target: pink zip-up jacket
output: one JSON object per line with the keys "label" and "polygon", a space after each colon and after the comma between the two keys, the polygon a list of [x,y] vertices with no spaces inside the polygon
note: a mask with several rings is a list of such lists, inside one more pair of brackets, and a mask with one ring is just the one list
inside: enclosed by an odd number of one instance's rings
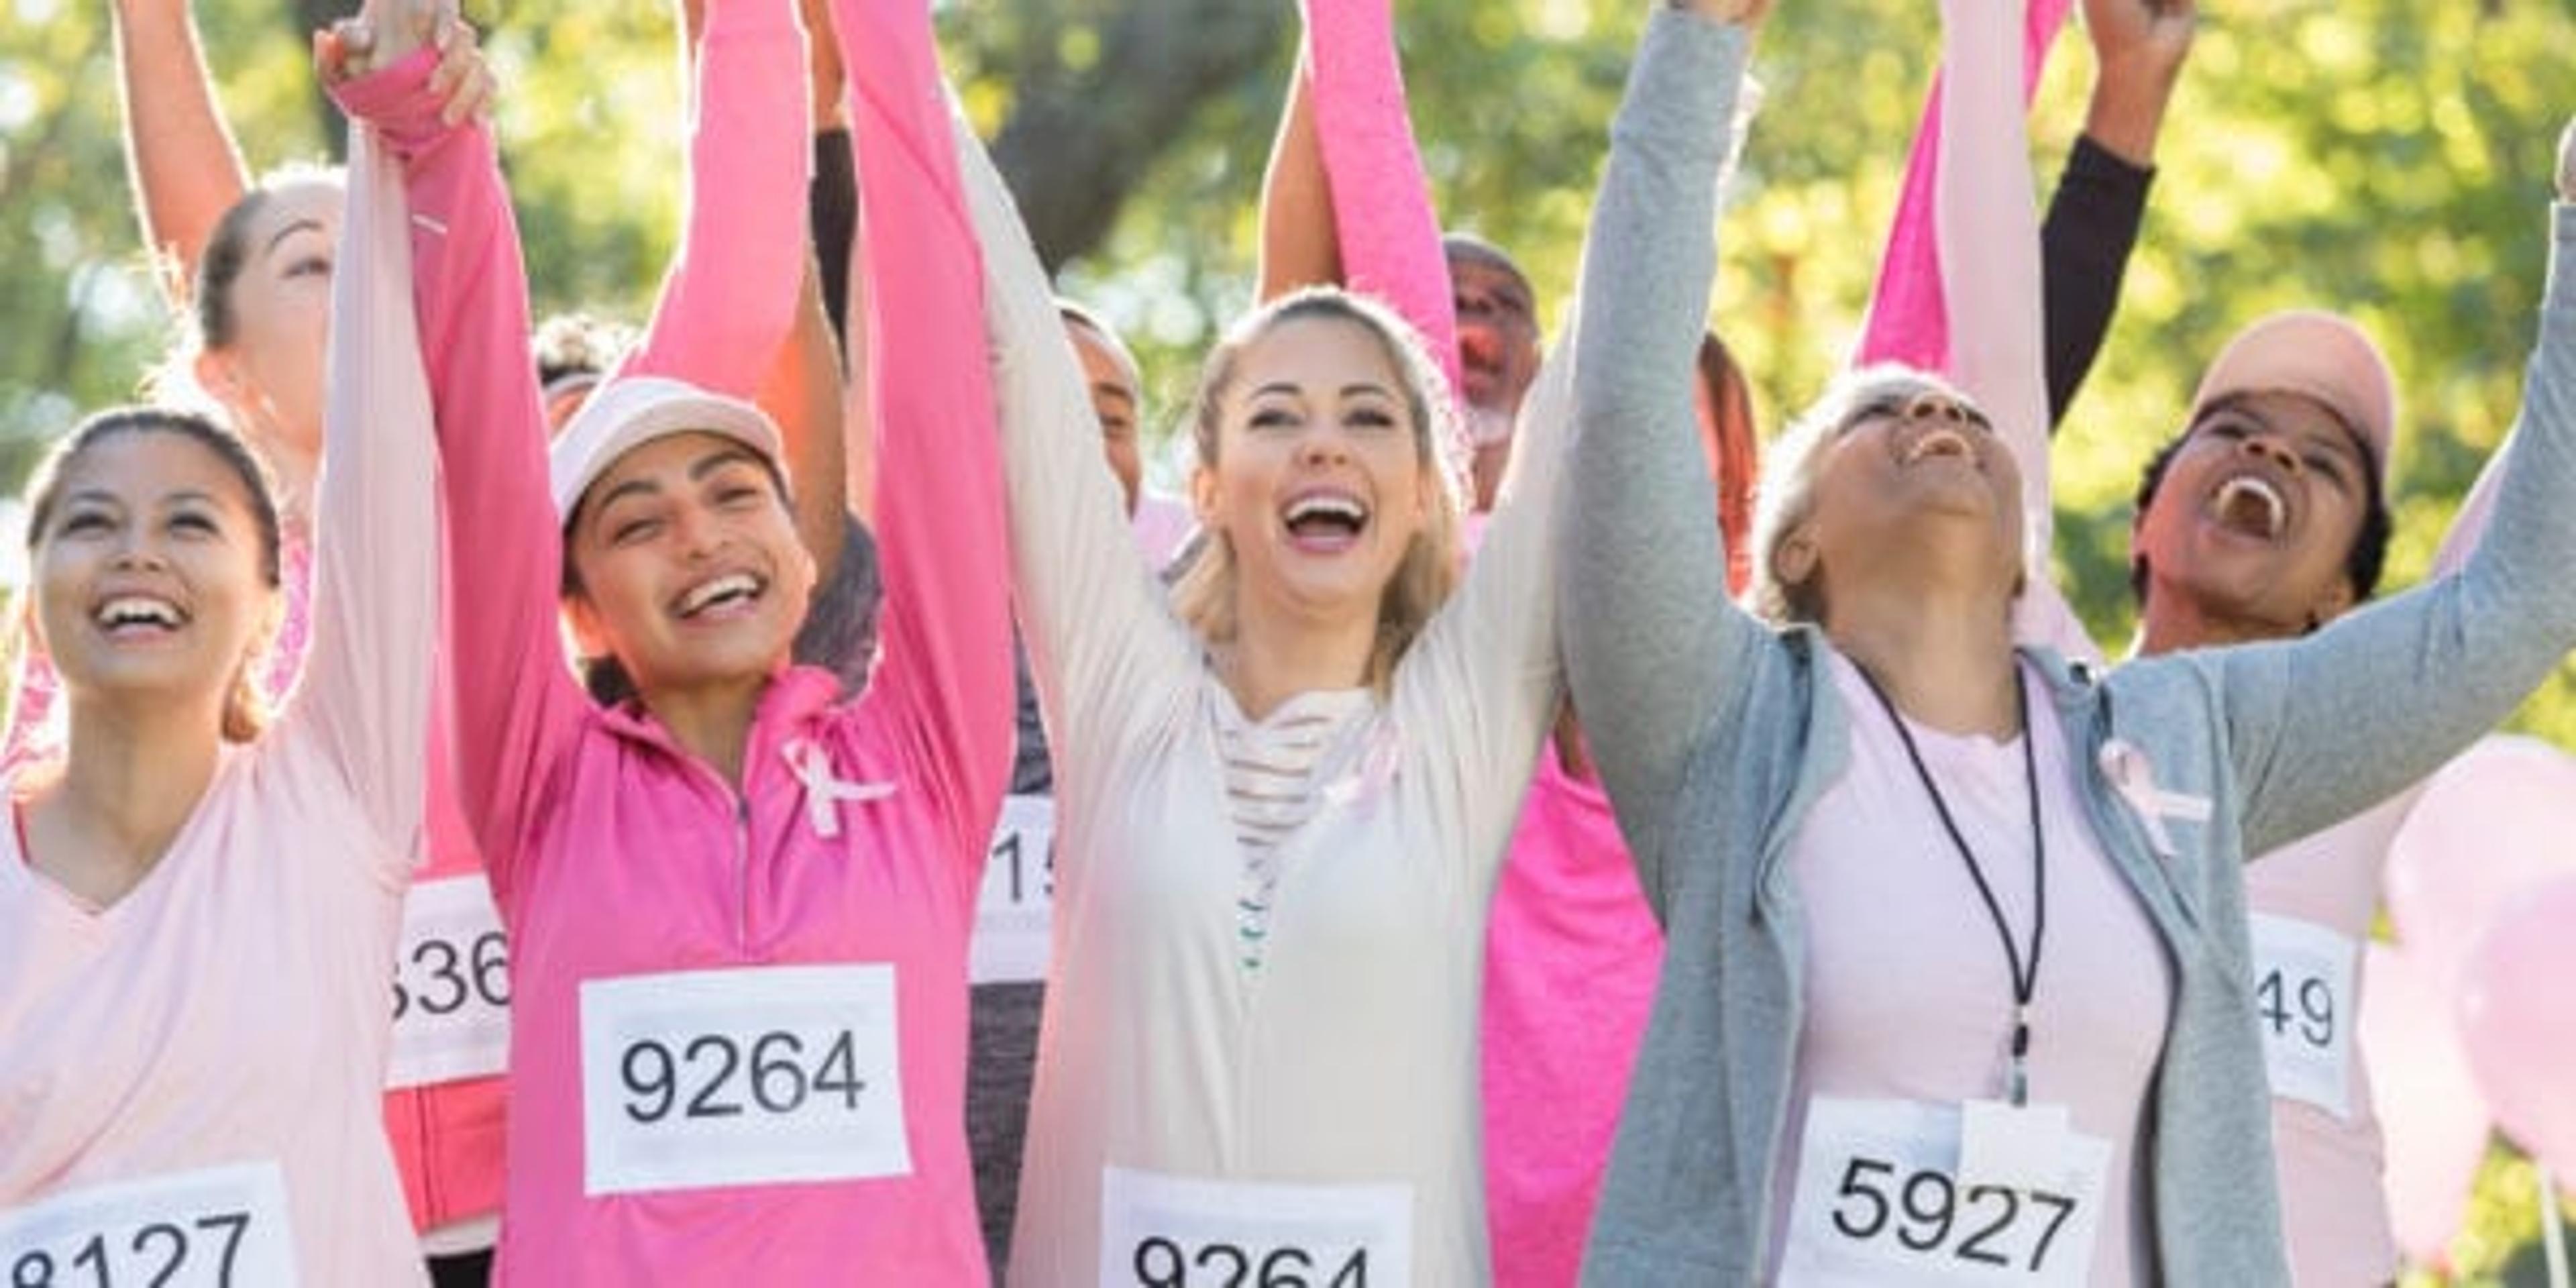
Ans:
{"label": "pink zip-up jacket", "polygon": [[[438,579],[435,453],[411,313],[398,286],[404,276],[401,189],[360,131],[354,132],[342,273],[333,286],[325,468],[319,477],[310,646],[299,687],[279,721],[253,745],[225,748],[211,783],[151,873],[110,907],[91,907],[35,872],[12,828],[0,828],[0,1260],[17,1284],[48,1264],[43,1282],[139,1282],[156,1273],[209,1283],[220,1260],[235,1264],[239,1282],[388,1285],[421,1282],[423,1269],[381,1125],[380,1096],[391,1022],[386,976],[422,827]],[[114,1187],[161,1184],[149,1199],[112,1211],[96,1206]],[[181,1195],[167,1183],[213,1174],[233,1178]],[[41,1206],[51,1220],[19,1220]]]}
{"label": "pink zip-up jacket", "polygon": [[[1003,791],[1012,739],[1012,690],[998,460],[985,381],[980,269],[967,243],[909,235],[922,220],[963,222],[945,155],[862,146],[871,308],[905,326],[869,328],[904,359],[877,364],[884,661],[859,700],[834,706],[832,677],[807,668],[781,672],[759,698],[737,793],[635,704],[598,708],[565,669],[556,621],[562,544],[548,487],[517,237],[486,131],[439,125],[421,59],[341,89],[344,105],[388,132],[404,159],[418,228],[419,312],[439,419],[456,437],[444,478],[458,579],[453,630],[462,784],[513,940],[514,1037],[502,1279],[531,1285],[778,1282],[975,1283],[986,1274],[961,1123],[966,1030],[966,947],[989,829]],[[799,1180],[593,1194],[584,1114],[584,989],[683,971],[756,982],[771,967],[890,967],[897,1058],[871,1090],[898,1089],[904,1168],[869,1179]],[[739,390],[764,369],[791,319],[802,238],[745,236],[737,222],[796,193],[759,188],[754,148],[700,147],[695,190],[730,197],[693,206],[684,254],[639,367]],[[716,281],[700,280],[702,246],[752,262]],[[738,1080],[706,1104],[742,1108],[754,1091]],[[712,132],[737,104],[712,98],[698,105]],[[892,94],[900,110],[935,111],[934,96]],[[811,1093],[831,1071],[808,1060]]]}

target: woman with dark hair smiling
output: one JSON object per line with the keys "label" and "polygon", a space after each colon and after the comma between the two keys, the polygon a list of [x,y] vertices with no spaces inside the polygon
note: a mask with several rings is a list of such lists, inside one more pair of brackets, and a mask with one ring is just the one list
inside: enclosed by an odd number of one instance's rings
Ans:
{"label": "woman with dark hair smiling", "polygon": [[[1654,17],[1622,111],[1594,234],[1666,267],[1653,276],[1593,280],[1585,296],[1566,623],[1573,686],[1669,950],[1586,1262],[1588,1281],[1615,1284],[1908,1279],[1939,1271],[2031,1282],[2286,1283],[2263,1064],[2247,994],[2244,861],[2368,806],[2447,758],[2512,708],[2576,642],[2576,602],[2561,573],[2576,551],[2576,279],[2554,262],[2526,399],[2487,540],[2456,575],[2290,643],[2141,659],[2103,675],[2013,643],[2025,565],[2023,477],[1984,414],[1941,381],[1898,369],[1863,370],[1833,386],[1773,450],[1755,541],[1758,618],[1708,591],[1716,526],[1678,391],[1706,305],[1714,179],[1738,34],[1717,22],[1743,0],[1711,0]],[[1967,130],[2019,113],[2011,17],[1995,7],[1950,3],[1951,112]],[[2554,261],[2576,253],[2576,205],[2560,204]],[[2314,756],[2323,746],[2373,748],[2370,756]],[[2020,407],[2003,433],[2037,432]]]}

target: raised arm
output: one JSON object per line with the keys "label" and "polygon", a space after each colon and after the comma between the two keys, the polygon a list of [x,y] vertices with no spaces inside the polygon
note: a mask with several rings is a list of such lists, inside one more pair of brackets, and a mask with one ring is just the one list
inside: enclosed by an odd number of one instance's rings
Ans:
{"label": "raised arm", "polygon": [[438,433],[449,565],[461,573],[447,621],[461,803],[503,901],[511,898],[525,821],[589,705],[567,670],[557,620],[562,548],[548,481],[545,423],[527,344],[529,313],[520,244],[488,128],[479,119],[446,120],[431,78],[436,54],[423,50],[333,88],[334,98],[400,160],[410,212],[415,311]]}
{"label": "raised arm", "polygon": [[1305,40],[1301,42],[1264,175],[1260,216],[1256,299],[1265,303],[1308,285],[1339,285],[1345,281],[1329,179],[1315,125],[1310,57]]}
{"label": "raised arm", "polygon": [[1718,713],[1743,694],[1747,675],[1770,633],[1722,595],[1723,544],[1689,393],[1715,269],[1715,187],[1725,156],[1752,29],[1764,6],[1711,1],[1692,13],[1658,7],[1649,21],[1612,134],[1611,156],[1592,220],[1578,306],[1580,326],[1574,353],[1578,436],[1572,452],[1561,619],[1569,676],[1604,784],[1622,808],[1621,819],[1649,901],[1660,913],[1666,893],[1666,811],[1702,732],[1731,727]]}
{"label": "raised arm", "polygon": [[811,145],[805,41],[794,0],[708,0],[698,47],[691,119],[687,211],[680,245],[643,339],[623,370],[628,373],[673,376],[721,393],[750,399],[759,391],[795,325],[806,238],[804,205],[793,197],[805,191]]}
{"label": "raised arm", "polygon": [[886,591],[880,622],[884,659],[873,682],[874,700],[890,704],[909,736],[920,771],[943,789],[965,888],[980,878],[991,826],[1008,782],[1014,736],[1014,681],[1000,451],[982,318],[985,280],[956,164],[927,6],[916,0],[838,0],[834,22],[850,82],[862,239],[853,256],[867,282],[864,310],[873,406],[851,428],[877,433],[877,535]]}
{"label": "raised arm", "polygon": [[2051,527],[2039,237],[2022,90],[2023,42],[2011,11],[1991,0],[1943,0],[1944,67],[1940,82],[1940,160],[1936,180],[1936,243],[1948,324],[1951,377],[1981,405],[2013,451],[2021,476],[2026,545],[2038,574],[2045,577]]}
{"label": "raised arm", "polygon": [[1412,132],[1388,0],[1315,0],[1305,5],[1305,36],[1265,182],[1262,221],[1261,295],[1265,300],[1307,284],[1338,284],[1385,301],[1420,333],[1455,395],[1459,380],[1455,309],[1438,222]]}
{"label": "raised arm", "polygon": [[114,0],[112,10],[127,162],[143,233],[166,301],[179,310],[188,307],[199,262],[217,221],[249,190],[250,177],[222,116],[204,60],[188,0]]}
{"label": "raised arm", "polygon": [[[1101,459],[1099,428],[1081,371],[1049,289],[1048,281],[1000,175],[963,121],[955,122],[955,142],[986,270],[986,318],[1008,499],[1016,606],[1052,740],[1058,748],[1109,748],[1123,720],[1140,710],[1139,694],[1184,683],[1200,672],[1196,638],[1168,610],[1162,588],[1140,558],[1126,520],[1119,485]],[[1066,776],[1109,768],[1071,755],[1059,767]],[[1079,857],[1067,848],[1059,860]]]}
{"label": "raised arm", "polygon": [[[1953,137],[1943,116],[1951,72],[1946,68],[1937,76],[1910,153],[1897,213],[1892,223],[1854,365],[1897,361],[1926,371],[1953,371],[1951,323],[1954,313],[1945,300],[1946,277],[1941,266],[1937,179],[1945,163],[1942,140]],[[2029,0],[2022,19],[2022,102],[2026,107],[2072,0]],[[1944,4],[1945,64],[1957,56],[1959,24]],[[1987,9],[1980,15],[1989,22],[2002,22],[2001,15]]]}
{"label": "raised arm", "polygon": [[399,165],[360,127],[351,131],[346,208],[332,288],[324,424],[326,467],[319,473],[312,569],[311,634],[301,679],[275,737],[289,747],[307,743],[338,772],[396,854],[411,855],[422,827],[440,583],[434,424],[412,304],[408,217]]}
{"label": "raised arm", "polygon": [[818,586],[830,584],[842,550],[846,525],[844,411],[840,360],[822,298],[819,266],[808,254],[791,332],[775,357],[755,401],[780,427],[799,538],[817,562]]}
{"label": "raised arm", "polygon": [[[2576,178],[2569,179],[2551,215],[2555,241],[2521,413],[2492,473],[2493,517],[2456,574],[2352,613],[2312,636],[2279,646],[2221,651],[2213,656],[2230,703],[2231,746],[2246,793],[2245,850],[2253,855],[2350,814],[2430,772],[2510,713],[2576,645],[2576,594],[2564,572],[2576,559]],[[2318,755],[2327,747],[2366,748],[2364,755]]]}
{"label": "raised arm", "polygon": [[2154,149],[2196,27],[2196,0],[2085,0],[2085,26],[2097,60],[2084,131],[2073,144],[2042,228],[2049,410],[2052,433],[2062,419],[2095,360],[2114,315],[2127,264],[2139,234],[2153,171]]}

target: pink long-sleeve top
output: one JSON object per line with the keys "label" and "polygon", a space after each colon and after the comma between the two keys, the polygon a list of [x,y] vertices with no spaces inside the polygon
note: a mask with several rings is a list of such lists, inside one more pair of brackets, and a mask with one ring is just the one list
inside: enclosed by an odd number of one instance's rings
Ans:
{"label": "pink long-sleeve top", "polygon": [[[534,377],[524,356],[527,310],[517,240],[488,133],[440,126],[418,61],[342,89],[343,102],[396,140],[416,210],[421,322],[448,460],[453,566],[478,572],[458,593],[453,630],[462,785],[514,944],[513,1126],[500,1276],[523,1284],[807,1282],[978,1282],[985,1273],[962,1129],[967,941],[987,838],[1009,765],[1012,690],[997,461],[984,386],[979,271],[971,255],[910,231],[956,205],[937,160],[864,143],[872,308],[904,319],[905,361],[878,365],[885,657],[865,694],[836,706],[829,674],[801,668],[777,674],[757,702],[738,791],[680,748],[640,705],[595,706],[564,668],[555,618],[561,553]],[[737,99],[703,98],[694,191],[685,253],[639,368],[727,389],[757,374],[789,329],[802,241],[743,227],[799,189],[749,165],[767,151],[708,142],[734,129]],[[775,287],[697,305],[701,247]],[[696,308],[769,312],[776,323],[700,318]],[[936,110],[936,101],[895,94],[904,111]],[[726,33],[720,8],[710,14],[709,51]]]}
{"label": "pink long-sleeve top", "polygon": [[435,450],[408,300],[402,190],[363,130],[353,133],[349,209],[334,292],[325,467],[318,485],[310,644],[299,689],[275,726],[254,744],[226,748],[204,796],[149,876],[110,907],[89,906],[34,872],[13,829],[0,830],[0,1266],[50,1266],[65,1279],[141,1280],[177,1260],[184,1280],[212,1282],[213,1267],[232,1264],[237,1282],[347,1284],[419,1283],[421,1263],[382,1126],[380,1099],[390,1024],[386,977],[422,827],[438,580]]}

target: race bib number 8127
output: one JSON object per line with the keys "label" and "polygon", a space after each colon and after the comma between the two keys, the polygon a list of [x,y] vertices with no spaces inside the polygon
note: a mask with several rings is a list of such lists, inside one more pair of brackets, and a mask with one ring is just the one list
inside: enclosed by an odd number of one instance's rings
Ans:
{"label": "race bib number 8127", "polygon": [[292,1288],[298,1279],[281,1172],[274,1163],[236,1165],[73,1191],[29,1207],[0,1212],[0,1266],[7,1288],[111,1288],[130,1284],[145,1288]]}

